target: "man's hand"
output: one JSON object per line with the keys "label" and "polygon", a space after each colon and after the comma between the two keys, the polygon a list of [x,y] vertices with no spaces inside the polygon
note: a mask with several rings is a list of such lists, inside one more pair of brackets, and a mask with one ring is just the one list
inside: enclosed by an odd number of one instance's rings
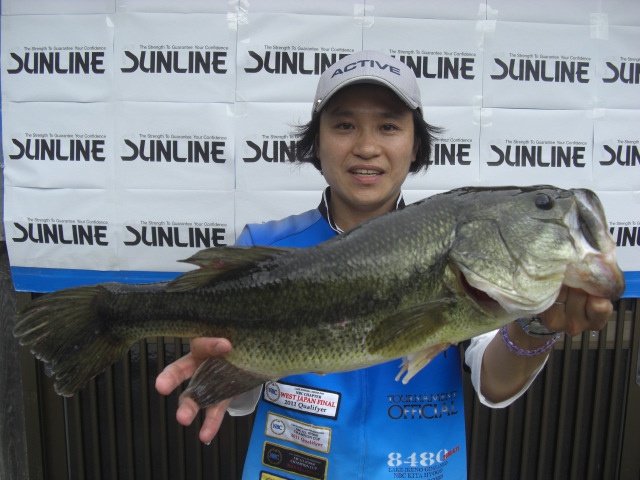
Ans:
{"label": "man's hand", "polygon": [[545,326],[551,331],[564,332],[573,337],[587,330],[598,331],[604,328],[613,311],[613,305],[608,299],[590,295],[584,291],[579,289],[563,287],[554,305],[540,315],[543,319]]}
{"label": "man's hand", "polygon": [[[191,349],[189,353],[170,364],[159,374],[156,380],[156,390],[163,395],[169,395],[184,382],[192,377],[201,363],[208,358],[224,355],[232,349],[231,343],[227,340],[222,338],[197,338],[191,340],[190,345]],[[209,444],[218,432],[231,398],[206,408],[204,421],[200,430],[199,438],[204,443]],[[177,421],[182,425],[187,426],[191,424],[198,414],[200,407],[190,398],[181,396],[176,416]]]}

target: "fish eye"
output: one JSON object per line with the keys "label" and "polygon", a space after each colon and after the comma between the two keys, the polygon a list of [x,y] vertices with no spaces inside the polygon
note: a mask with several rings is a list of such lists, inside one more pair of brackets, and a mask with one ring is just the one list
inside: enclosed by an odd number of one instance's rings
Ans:
{"label": "fish eye", "polygon": [[549,195],[542,193],[538,193],[535,197],[535,204],[538,209],[544,210],[548,210],[552,209],[554,204],[553,199]]}

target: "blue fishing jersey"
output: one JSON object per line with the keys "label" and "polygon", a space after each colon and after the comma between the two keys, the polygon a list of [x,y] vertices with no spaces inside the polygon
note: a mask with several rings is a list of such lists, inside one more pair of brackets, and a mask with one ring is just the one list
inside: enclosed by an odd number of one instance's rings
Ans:
{"label": "blue fishing jersey", "polygon": [[[465,422],[460,356],[457,347],[451,347],[436,358],[405,385],[394,379],[399,372],[401,360],[353,371],[323,375],[309,374],[291,376],[264,385],[259,402],[243,475],[243,480],[319,479],[342,480],[389,480],[401,478],[438,479],[466,479],[466,457]],[[319,208],[281,220],[246,226],[238,240],[237,245],[259,245],[289,247],[311,247],[338,234],[328,215],[326,197]]]}

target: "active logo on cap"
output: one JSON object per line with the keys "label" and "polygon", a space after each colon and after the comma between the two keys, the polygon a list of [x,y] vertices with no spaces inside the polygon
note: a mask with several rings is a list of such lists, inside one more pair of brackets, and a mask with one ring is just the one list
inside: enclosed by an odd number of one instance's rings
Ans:
{"label": "active logo on cap", "polygon": [[337,68],[332,75],[332,78],[337,75],[345,73],[355,69],[359,66],[363,68],[367,67],[373,68],[377,68],[381,70],[389,70],[389,72],[399,75],[401,74],[400,70],[396,67],[388,64],[382,64],[375,60],[368,60],[360,60],[347,64],[343,69]]}

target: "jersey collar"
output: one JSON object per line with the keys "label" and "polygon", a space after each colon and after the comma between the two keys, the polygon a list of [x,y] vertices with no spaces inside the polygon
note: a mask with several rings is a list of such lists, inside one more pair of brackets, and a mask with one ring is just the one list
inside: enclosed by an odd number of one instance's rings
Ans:
{"label": "jersey collar", "polygon": [[[330,187],[327,187],[323,193],[322,199],[318,208],[323,218],[327,221],[329,225],[336,233],[341,234],[343,233],[343,230],[338,227],[331,216],[329,207],[329,203],[331,198],[331,194]],[[405,203],[401,192],[395,205],[395,210],[401,209],[405,207]]]}

